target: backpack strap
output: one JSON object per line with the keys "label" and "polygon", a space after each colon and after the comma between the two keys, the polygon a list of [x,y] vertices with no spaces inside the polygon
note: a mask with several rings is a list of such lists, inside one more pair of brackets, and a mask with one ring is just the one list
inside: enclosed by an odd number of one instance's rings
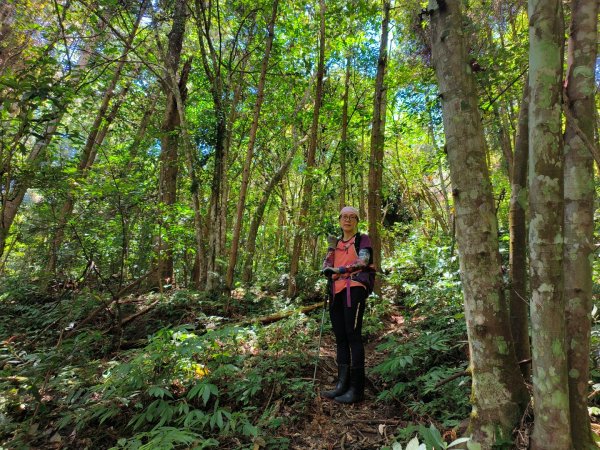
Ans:
{"label": "backpack strap", "polygon": [[361,236],[360,232],[356,232],[358,233],[355,236],[355,243],[354,241],[356,253],[358,256],[360,251],[360,246]]}

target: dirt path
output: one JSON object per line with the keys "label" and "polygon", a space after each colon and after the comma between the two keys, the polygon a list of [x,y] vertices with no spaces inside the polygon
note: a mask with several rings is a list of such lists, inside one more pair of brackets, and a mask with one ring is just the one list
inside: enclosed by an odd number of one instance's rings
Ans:
{"label": "dirt path", "polygon": [[[381,343],[381,337],[393,328],[399,329],[400,325],[396,323],[386,324],[386,332],[372,338],[365,346],[367,380],[364,401],[354,405],[344,405],[316,395],[305,415],[306,420],[290,433],[289,437],[291,441],[290,449],[340,449],[345,450],[378,449],[387,444],[396,428],[406,425],[399,417],[398,405],[387,405],[375,401],[378,393],[377,379],[368,372],[382,361],[384,355],[376,351],[376,347]],[[335,343],[332,335],[324,335],[321,349],[315,389],[316,393],[334,386],[337,375],[335,359]]]}

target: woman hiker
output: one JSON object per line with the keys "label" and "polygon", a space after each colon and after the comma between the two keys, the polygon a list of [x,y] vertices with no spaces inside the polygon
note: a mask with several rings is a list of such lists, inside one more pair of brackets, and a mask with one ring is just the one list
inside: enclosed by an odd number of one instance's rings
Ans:
{"label": "woman hiker", "polygon": [[355,403],[364,399],[365,370],[364,366],[365,360],[364,346],[362,340],[362,325],[366,299],[372,290],[375,272],[372,265],[372,253],[371,242],[368,235],[358,233],[359,214],[357,209],[347,206],[340,211],[339,224],[343,233],[340,239],[333,236],[328,236],[328,250],[323,265],[322,273],[330,278],[330,301],[329,312],[336,343],[338,374],[338,382],[333,390],[322,392],[322,396],[343,403]]}

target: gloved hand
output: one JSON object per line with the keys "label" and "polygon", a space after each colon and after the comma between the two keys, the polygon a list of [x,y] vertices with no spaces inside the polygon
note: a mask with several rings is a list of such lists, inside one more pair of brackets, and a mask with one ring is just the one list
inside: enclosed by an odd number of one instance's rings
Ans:
{"label": "gloved hand", "polygon": [[330,235],[327,237],[328,247],[329,248],[335,249],[337,245],[338,240],[337,237]]}
{"label": "gloved hand", "polygon": [[345,267],[341,266],[339,267],[326,267],[326,268],[322,270],[322,274],[328,277],[333,275],[336,274],[341,274],[346,273],[347,269]]}
{"label": "gloved hand", "polygon": [[340,273],[338,268],[331,267],[327,267],[323,269],[321,273],[325,276],[327,277],[331,277],[332,275]]}

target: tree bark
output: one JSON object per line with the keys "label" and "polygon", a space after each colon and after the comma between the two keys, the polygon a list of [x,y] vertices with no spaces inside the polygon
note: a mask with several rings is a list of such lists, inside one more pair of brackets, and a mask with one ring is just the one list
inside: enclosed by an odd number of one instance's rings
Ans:
{"label": "tree bark", "polygon": [[342,98],[342,123],[340,149],[340,181],[341,185],[340,190],[340,199],[339,206],[340,210],[347,205],[347,169],[346,165],[348,148],[349,147],[347,135],[348,127],[348,106],[350,79],[351,57],[347,55],[346,62],[346,66],[344,86],[344,92]]}
{"label": "tree bark", "polygon": [[296,144],[292,146],[285,160],[264,189],[263,193],[252,218],[249,229],[246,244],[246,257],[244,265],[243,276],[242,280],[246,283],[252,282],[254,257],[256,248],[256,239],[258,234],[258,230],[262,220],[266,206],[274,189],[281,181],[287,172],[296,154],[300,144]]}
{"label": "tree bark", "polygon": [[294,235],[293,247],[290,265],[290,269],[288,289],[288,295],[291,297],[296,294],[296,276],[298,272],[304,237],[308,226],[308,219],[311,201],[314,178],[315,157],[318,137],[318,131],[319,117],[323,94],[324,63],[325,55],[325,0],[319,0],[320,10],[320,22],[319,55],[316,82],[315,98],[308,150],[306,160],[306,171],[299,215],[297,225],[297,229]]}
{"label": "tree bark", "polygon": [[242,223],[246,200],[247,190],[250,178],[250,174],[261,109],[264,97],[264,88],[271,50],[274,37],[274,28],[277,14],[278,0],[273,1],[271,16],[268,28],[268,32],[257,90],[257,96],[254,108],[253,119],[249,134],[249,138],[245,162],[243,168],[239,197],[236,210],[236,218],[233,231],[232,241],[230,247],[230,254],[228,267],[226,277],[226,285],[227,289],[231,290],[233,286],[234,273],[237,260]]}
{"label": "tree bark", "polygon": [[212,4],[196,0],[195,5],[196,21],[203,67],[210,84],[210,90],[212,98],[215,118],[214,159],[214,166],[211,184],[211,192],[207,225],[208,229],[207,255],[205,260],[206,284],[205,288],[210,291],[221,287],[222,266],[219,261],[221,244],[224,236],[222,209],[224,205],[224,195],[226,171],[225,171],[228,130],[227,117],[228,104],[226,99],[229,95],[228,91],[231,80],[226,78],[223,73],[224,66],[222,59],[222,42],[219,42],[218,52],[212,39],[215,34],[211,28],[212,22]]}
{"label": "tree bark", "polygon": [[[368,187],[368,225],[369,235],[371,239],[373,255],[373,263],[378,270],[381,268],[381,238],[380,234],[382,201],[381,193],[383,170],[387,92],[385,84],[385,74],[387,66],[388,50],[388,32],[390,17],[391,0],[383,0],[383,14],[378,63],[375,84],[373,115],[371,134]],[[380,290],[380,280],[376,278],[374,290],[378,294]]]}
{"label": "tree bark", "polygon": [[432,28],[432,58],[439,86],[455,209],[456,231],[469,346],[472,381],[470,431],[474,440],[485,449],[492,449],[497,442],[512,437],[512,430],[517,423],[528,400],[528,394],[518,366],[511,338],[508,313],[503,286],[495,210],[486,158],[486,145],[478,107],[475,82],[468,60],[460,0],[449,0],[430,11]]}
{"label": "tree bark", "polygon": [[529,113],[529,189],[530,224],[529,229],[533,386],[535,424],[532,435],[532,450],[572,450],[570,432],[567,353],[564,314],[565,310],[563,272],[563,164],[561,126],[561,89],[563,54],[563,12],[560,0],[528,0],[530,50],[529,61],[530,108]]}
{"label": "tree bark", "polygon": [[571,113],[567,118],[567,126],[564,138],[565,148],[564,188],[565,216],[564,262],[568,368],[570,417],[572,442],[576,450],[586,450],[596,448],[593,440],[587,406],[591,328],[592,292],[592,272],[594,217],[594,158],[576,131],[578,127],[593,143],[595,110],[594,99],[594,72],[596,57],[598,0],[571,0],[571,24],[568,44],[567,79],[565,106]]}
{"label": "tree bark", "polygon": [[[57,131],[63,117],[66,112],[70,95],[65,95],[61,104],[56,106],[50,114],[50,120],[44,124],[44,130],[34,143],[26,159],[26,167],[18,178],[7,179],[7,188],[2,198],[0,221],[0,256],[2,256],[11,227],[27,192],[32,183],[35,174],[43,160],[46,151]],[[71,87],[75,87],[79,82],[89,64],[95,48],[101,39],[105,24],[101,23],[93,36],[88,39],[86,45],[82,50],[69,84]]]}
{"label": "tree bark", "polygon": [[[119,82],[135,37],[142,17],[145,10],[145,1],[141,6],[132,30],[128,37],[113,76],[103,96],[101,104],[95,118],[83,149],[81,155],[77,170],[77,176],[84,179],[94,162],[97,154],[97,150],[102,144],[110,126],[114,120],[131,86],[132,80],[121,90],[115,103],[109,112],[110,101],[115,97],[115,90]],[[46,269],[47,273],[54,273],[56,268],[58,253],[64,238],[65,228],[72,214],[75,202],[75,198],[72,192],[69,192],[61,210],[51,247]]]}
{"label": "tree bark", "polygon": [[[160,215],[168,214],[171,206],[175,204],[177,197],[177,184],[179,164],[179,137],[177,130],[181,123],[176,96],[174,90],[179,89],[184,98],[185,84],[184,78],[188,75],[183,73],[178,87],[176,81],[171,79],[171,74],[177,75],[179,68],[185,31],[187,6],[185,0],[177,0],[174,5],[172,26],[169,36],[167,53],[165,57],[165,64],[164,77],[167,81],[163,87],[166,98],[166,106],[161,127],[161,146],[159,184],[159,200],[165,209]],[[174,283],[174,274],[173,249],[170,241],[159,235],[158,240],[158,283]],[[161,229],[168,230],[170,224],[160,219]]]}
{"label": "tree bark", "polygon": [[[511,195],[509,205],[509,221],[510,243],[509,256],[510,284],[509,297],[511,328],[512,336],[518,361],[523,361],[531,358],[531,352],[529,334],[529,297],[527,291],[527,237],[526,218],[527,196],[528,137],[529,92],[528,81],[526,77],[524,85],[518,121],[518,127],[515,142],[511,178]],[[530,364],[521,364],[521,370],[525,379],[529,381],[531,374]]]}

